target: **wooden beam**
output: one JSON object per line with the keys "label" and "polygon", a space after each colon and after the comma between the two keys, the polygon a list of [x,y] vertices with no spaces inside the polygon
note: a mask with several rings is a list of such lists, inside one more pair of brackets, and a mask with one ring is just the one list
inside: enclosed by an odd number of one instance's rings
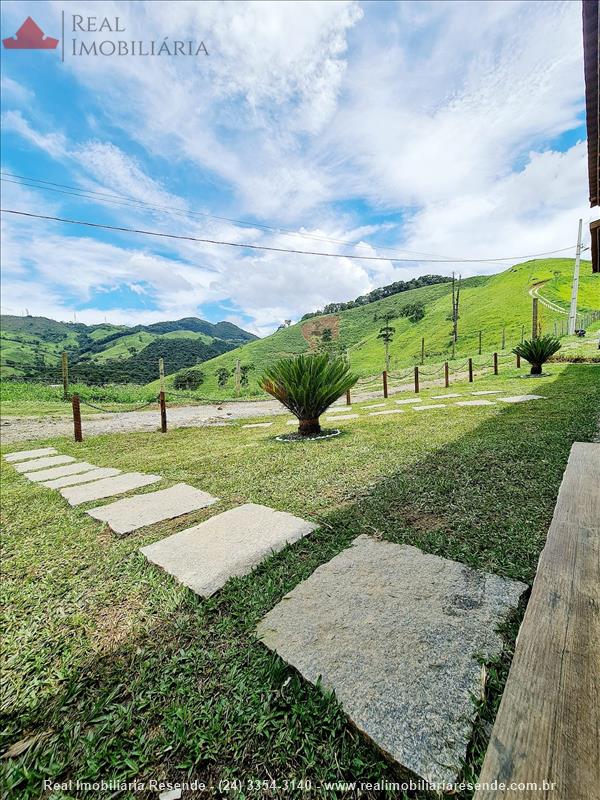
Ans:
{"label": "wooden beam", "polygon": [[[475,794],[476,800],[592,800],[598,796],[600,781],[600,493],[600,443],[575,443],[571,450],[544,550],[541,555],[527,610],[518,637],[514,657],[479,780],[480,784],[489,785],[496,781],[505,784],[505,789],[480,788]],[[542,788],[544,781],[555,786],[546,790],[508,788],[510,784],[535,782]]]}

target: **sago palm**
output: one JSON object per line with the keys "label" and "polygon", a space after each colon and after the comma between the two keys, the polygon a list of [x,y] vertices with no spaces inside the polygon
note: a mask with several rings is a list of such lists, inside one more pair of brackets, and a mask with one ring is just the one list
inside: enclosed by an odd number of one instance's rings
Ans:
{"label": "sago palm", "polygon": [[538,375],[542,373],[542,366],[546,362],[561,348],[561,344],[558,339],[549,335],[525,341],[515,347],[513,352],[531,364],[531,375]]}
{"label": "sago palm", "polygon": [[316,435],[321,431],[319,417],[331,404],[355,384],[357,377],[351,373],[349,366],[342,358],[332,358],[327,353],[303,355],[280,360],[270,367],[266,369],[259,382],[262,388],[278,400],[299,419],[298,433],[304,436]]}

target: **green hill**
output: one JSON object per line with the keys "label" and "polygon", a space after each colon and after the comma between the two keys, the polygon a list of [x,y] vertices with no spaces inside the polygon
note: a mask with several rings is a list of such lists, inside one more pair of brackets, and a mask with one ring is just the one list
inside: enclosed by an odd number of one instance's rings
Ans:
{"label": "green hill", "polygon": [[163,355],[167,373],[198,364],[255,339],[254,335],[228,322],[211,323],[201,319],[191,318],[130,327],[105,324],[90,326],[79,323],[65,323],[41,317],[2,315],[0,322],[0,352],[3,377],[33,379],[50,382],[59,381],[61,356],[63,350],[68,351],[71,379],[89,383],[146,383],[157,375],[158,358]]}
{"label": "green hill", "polygon": [[[312,317],[263,339],[251,342],[204,363],[200,369],[204,377],[197,396],[226,399],[235,396],[235,368],[238,358],[242,367],[250,368],[239,396],[261,396],[257,381],[264,367],[278,358],[323,347],[347,352],[352,367],[361,376],[377,375],[384,369],[384,348],[377,336],[383,324],[382,317],[389,313],[395,333],[390,350],[392,371],[420,363],[422,338],[427,362],[443,361],[452,357],[451,328],[451,284],[444,283],[414,289],[335,314]],[[469,278],[461,284],[458,328],[459,337],[454,354],[456,358],[477,355],[479,350],[479,334],[481,330],[482,353],[501,352],[504,338],[504,352],[508,352],[524,336],[530,336],[532,299],[528,291],[537,286],[542,299],[547,298],[567,310],[573,271],[573,259],[550,259],[524,262],[496,275]],[[600,310],[600,275],[592,275],[590,262],[582,262],[578,309],[581,314]],[[539,303],[539,320],[543,333],[566,332],[566,315]],[[415,321],[402,314],[416,305],[422,307],[422,318]],[[218,386],[217,370],[227,370],[226,386]],[[174,375],[167,380],[167,386],[173,386]]]}

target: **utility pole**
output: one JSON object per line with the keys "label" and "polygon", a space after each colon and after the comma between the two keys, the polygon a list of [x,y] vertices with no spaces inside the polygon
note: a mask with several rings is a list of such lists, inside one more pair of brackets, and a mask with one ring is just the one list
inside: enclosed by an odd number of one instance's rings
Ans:
{"label": "utility pole", "polygon": [[572,287],[571,302],[568,323],[568,335],[574,335],[576,326],[577,303],[579,276],[582,236],[582,220],[580,218],[578,228],[578,237]]}
{"label": "utility pole", "polygon": [[235,373],[236,395],[239,396],[241,389],[241,369],[240,360],[239,358],[236,360]]}
{"label": "utility pole", "polygon": [[64,400],[68,400],[68,384],[69,380],[68,375],[68,356],[66,351],[62,351],[62,372],[63,392],[63,396]]}
{"label": "utility pole", "polygon": [[533,297],[532,306],[532,341],[538,338],[539,331],[538,330],[538,299],[535,297]]}

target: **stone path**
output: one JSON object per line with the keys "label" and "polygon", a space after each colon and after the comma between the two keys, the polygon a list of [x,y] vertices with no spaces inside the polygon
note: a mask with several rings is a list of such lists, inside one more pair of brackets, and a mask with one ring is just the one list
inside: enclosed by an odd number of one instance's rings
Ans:
{"label": "stone path", "polygon": [[75,462],[70,464],[36,471],[25,475],[29,480],[37,482],[45,481],[85,472],[96,469],[95,466],[86,462]]}
{"label": "stone path", "polygon": [[396,400],[394,402],[399,405],[402,405],[418,403],[422,402],[423,401],[419,398],[412,398],[408,399]]}
{"label": "stone path", "polygon": [[414,547],[381,541],[362,535],[347,549],[322,566],[281,600],[258,624],[257,636],[313,684],[321,678],[324,689],[333,691],[350,720],[387,754],[406,768],[429,781],[456,781],[471,734],[475,709],[471,697],[480,695],[482,675],[477,655],[489,660],[502,652],[503,642],[496,630],[517,603],[526,586],[421,551]]}
{"label": "stone path", "polygon": [[114,468],[95,468],[86,472],[74,474],[48,481],[43,482],[42,485],[47,488],[56,489],[79,484],[88,483],[102,479],[115,476],[121,474],[121,470]]}
{"label": "stone path", "polygon": [[285,512],[276,511],[263,505],[245,504],[208,519],[201,524],[175,534],[140,549],[149,561],[159,566],[201,597],[209,597],[224,585],[230,577],[245,575],[272,553],[316,530],[316,525]]}
{"label": "stone path", "polygon": [[362,407],[365,409],[370,409],[383,407],[387,405],[387,403],[383,402],[385,403],[378,403],[369,405]]}
{"label": "stone path", "polygon": [[533,395],[521,395],[499,398],[497,399],[501,402],[510,403],[515,403],[526,402],[532,400],[542,399],[546,399],[545,397],[531,394]]}
{"label": "stone path", "polygon": [[431,404],[419,406],[413,406],[413,410],[417,411],[421,411],[433,409],[445,408],[447,404],[443,404],[439,403],[441,404]]}
{"label": "stone path", "polygon": [[457,406],[491,406],[496,404],[490,400],[480,399],[482,400],[459,401],[454,404]]}
{"label": "stone path", "polygon": [[39,457],[57,454],[58,451],[54,447],[44,448],[10,453],[5,456],[5,460],[9,462],[16,462]]}
{"label": "stone path", "polygon": [[101,499],[143,487],[161,480],[160,476],[132,472],[134,473],[124,473],[114,477],[106,478],[79,486],[68,487],[61,490],[61,495],[73,506],[86,502]]}
{"label": "stone path", "polygon": [[405,409],[390,409],[383,411],[369,412],[369,416],[387,415],[394,414],[405,413]]}
{"label": "stone path", "polygon": [[484,391],[472,391],[471,394],[474,395],[490,395],[502,393],[501,390],[486,390]]}
{"label": "stone path", "polygon": [[23,473],[74,462],[75,458],[64,455],[53,456],[45,457],[14,464],[14,468],[18,473]]}
{"label": "stone path", "polygon": [[464,396],[460,393],[449,393],[447,394],[438,395],[432,396],[431,400],[432,399],[447,399],[459,397]]}
{"label": "stone path", "polygon": [[209,506],[216,503],[218,499],[203,491],[197,489],[184,483],[180,483],[166,489],[122,499],[110,504],[91,509],[85,512],[96,519],[106,522],[115,533],[123,535],[134,531],[140,528],[180,516]]}
{"label": "stone path", "polygon": [[342,420],[355,419],[359,417],[359,414],[354,413],[352,414],[342,414],[334,416],[327,416],[326,419],[327,422],[334,422],[338,420]]}

